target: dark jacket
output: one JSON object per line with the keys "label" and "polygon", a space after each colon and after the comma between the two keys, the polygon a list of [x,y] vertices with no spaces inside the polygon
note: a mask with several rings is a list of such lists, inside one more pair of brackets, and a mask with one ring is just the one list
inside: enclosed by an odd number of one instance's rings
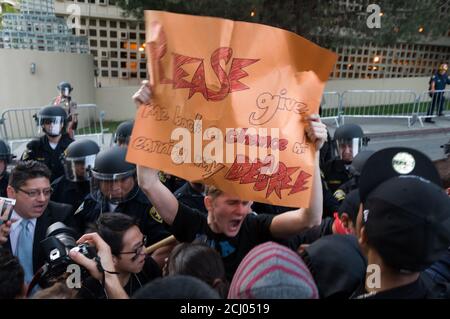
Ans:
{"label": "dark jacket", "polygon": [[[40,242],[46,238],[46,232],[48,227],[52,224],[56,222],[63,222],[66,226],[73,227],[74,223],[72,211],[72,206],[64,204],[54,202],[50,201],[45,211],[37,220],[34,233],[33,246],[33,269],[35,273],[39,268],[45,264],[46,258],[40,248]],[[12,252],[10,240],[9,240],[3,245]]]}
{"label": "dark jacket", "polygon": [[338,159],[334,159],[326,163],[323,168],[324,179],[328,186],[332,194],[343,184],[352,178],[352,174],[351,174],[342,160]]}
{"label": "dark jacket", "polygon": [[9,177],[9,173],[5,171],[3,176],[0,180],[0,196],[3,197],[7,197],[6,189],[8,185]]}
{"label": "dark jacket", "polygon": [[90,192],[90,186],[88,181],[82,182],[73,182],[69,180],[64,175],[54,180],[51,185],[53,190],[51,200],[59,203],[63,203],[67,204],[72,205],[74,211],[80,206],[86,197]]}
{"label": "dark jacket", "polygon": [[186,205],[192,208],[194,208],[206,214],[207,214],[207,210],[204,204],[204,195],[193,188],[189,182],[187,182],[177,190],[174,192],[174,196],[181,202]]}
{"label": "dark jacket", "polygon": [[42,136],[38,139],[34,139],[27,144],[26,149],[22,155],[22,160],[35,160],[45,164],[50,170],[52,174],[50,180],[51,182],[60,176],[64,175],[64,169],[61,160],[61,156],[65,150],[74,140],[70,138],[67,134],[63,134],[55,149],[51,148],[47,135]]}

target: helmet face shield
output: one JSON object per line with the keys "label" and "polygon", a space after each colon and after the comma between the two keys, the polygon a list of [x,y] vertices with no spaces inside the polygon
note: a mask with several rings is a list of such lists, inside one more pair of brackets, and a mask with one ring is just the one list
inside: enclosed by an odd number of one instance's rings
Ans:
{"label": "helmet face shield", "polygon": [[337,156],[346,163],[350,164],[353,160],[353,159],[361,150],[363,146],[363,138],[353,138],[349,139],[340,139],[336,140],[336,144]]}
{"label": "helmet face shield", "polygon": [[42,133],[43,132],[51,136],[56,136],[61,135],[64,124],[64,118],[60,116],[48,116],[40,115],[38,118],[39,129],[38,133]]}
{"label": "helmet face shield", "polygon": [[63,88],[61,93],[65,96],[66,96],[66,97],[70,95],[70,88],[66,86],[64,87]]}
{"label": "helmet face shield", "polygon": [[104,199],[113,204],[118,204],[132,199],[137,193],[139,189],[137,186],[136,177],[136,169],[122,173],[114,174],[106,174],[97,172],[93,169],[90,182],[92,198],[101,203]]}
{"label": "helmet face shield", "polygon": [[90,171],[94,166],[95,159],[97,154],[92,155],[84,156],[85,157],[72,158],[68,157],[64,159],[63,164],[66,178],[71,181],[76,182],[88,181],[90,178]]}

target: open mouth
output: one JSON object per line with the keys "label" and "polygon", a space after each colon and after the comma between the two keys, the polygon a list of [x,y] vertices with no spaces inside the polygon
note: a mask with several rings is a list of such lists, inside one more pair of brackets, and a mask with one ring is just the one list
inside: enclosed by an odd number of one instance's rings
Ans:
{"label": "open mouth", "polygon": [[242,221],[242,219],[234,219],[229,222],[230,227],[232,231],[236,231],[239,227]]}
{"label": "open mouth", "polygon": [[42,211],[45,207],[45,205],[36,205],[32,207],[35,209],[33,210],[38,211]]}

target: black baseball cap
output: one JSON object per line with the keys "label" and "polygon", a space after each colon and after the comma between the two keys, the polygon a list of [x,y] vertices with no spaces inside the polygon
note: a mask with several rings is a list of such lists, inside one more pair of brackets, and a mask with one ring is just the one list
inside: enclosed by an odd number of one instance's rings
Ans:
{"label": "black baseball cap", "polygon": [[385,263],[395,269],[407,272],[418,272],[423,270],[439,259],[450,245],[450,199],[440,186],[440,180],[438,172],[429,158],[417,150],[402,147],[384,149],[373,154],[367,161],[362,172],[360,182],[360,194],[364,209],[363,214],[363,221],[368,239],[368,244],[374,248],[380,255]]}

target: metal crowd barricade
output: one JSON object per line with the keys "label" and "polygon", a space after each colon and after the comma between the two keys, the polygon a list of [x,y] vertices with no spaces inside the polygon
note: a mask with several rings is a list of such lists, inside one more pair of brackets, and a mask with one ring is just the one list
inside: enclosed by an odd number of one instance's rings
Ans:
{"label": "metal crowd barricade", "polygon": [[321,103],[320,105],[321,109],[321,119],[324,120],[330,119],[334,120],[337,126],[339,126],[342,112],[341,111],[341,97],[339,93],[334,91],[332,92],[323,92]]}
{"label": "metal crowd barricade", "polygon": [[349,90],[343,92],[341,96],[342,119],[349,117],[372,118],[404,118],[408,120],[408,127],[410,127],[415,116],[416,100],[416,94],[414,91],[406,90]]}
{"label": "metal crowd barricade", "polygon": [[[446,117],[450,117],[450,90],[435,90],[434,93],[427,91],[422,92],[418,97],[417,100],[415,113],[422,127],[424,118],[429,118],[431,119],[439,116],[439,108],[442,103],[442,116]],[[433,105],[433,114],[427,115]]]}
{"label": "metal crowd barricade", "polygon": [[[13,108],[4,110],[1,115],[0,124],[0,133],[2,139],[9,143],[10,146],[13,150],[13,144],[29,141],[31,139],[40,136],[38,124],[36,120],[36,115],[42,107],[30,107],[26,108]],[[99,144],[104,144],[104,135],[103,122],[105,113],[103,111],[99,111],[95,104],[79,104],[77,109],[78,117],[78,126],[75,132],[75,137],[96,137]]]}
{"label": "metal crowd barricade", "polygon": [[21,108],[7,109],[3,111],[0,119],[1,131],[2,139],[9,143],[12,150],[13,143],[17,143],[29,141],[31,139],[39,136],[38,128],[36,120],[36,115],[42,107],[28,107],[26,108]]}
{"label": "metal crowd barricade", "polygon": [[97,105],[93,104],[79,104],[77,107],[78,121],[78,125],[75,131],[75,137],[79,136],[88,137],[96,137],[98,144],[104,144],[104,132],[103,123],[105,115],[105,111],[99,111]]}

